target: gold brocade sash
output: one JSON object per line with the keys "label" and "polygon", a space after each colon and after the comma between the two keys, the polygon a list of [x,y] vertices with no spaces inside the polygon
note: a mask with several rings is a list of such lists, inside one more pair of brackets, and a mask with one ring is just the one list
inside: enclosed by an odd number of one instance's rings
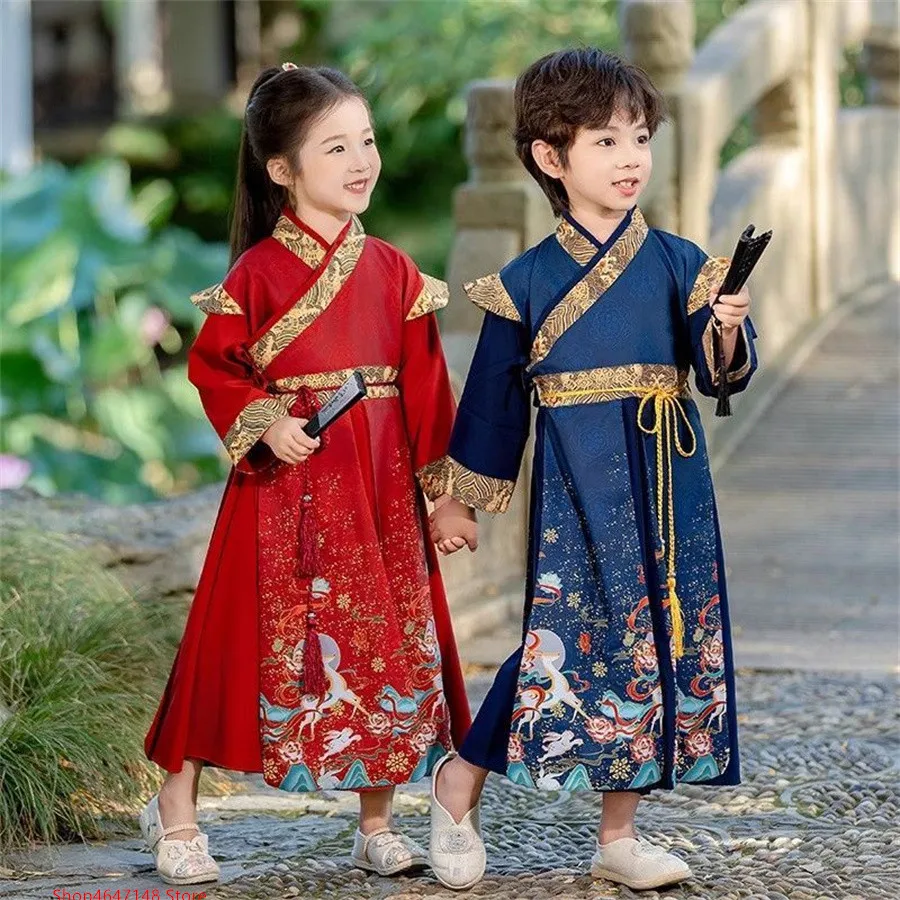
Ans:
{"label": "gold brocade sash", "polygon": [[[666,581],[676,659],[684,655],[684,616],[676,590],[676,538],[673,481],[673,451],[685,458],[694,456],[697,446],[697,438],[682,401],[690,395],[686,373],[680,372],[673,366],[636,364],[538,376],[534,380],[540,405],[550,407],[558,407],[625,399],[629,397],[639,398],[637,424],[641,431],[656,438],[656,468],[655,491],[657,522],[663,554],[666,558]],[[682,432],[689,439],[682,441]]]}
{"label": "gold brocade sash", "polygon": [[400,396],[395,382],[398,375],[398,369],[388,366],[369,365],[348,369],[292,376],[276,379],[270,383],[273,391],[279,394],[288,396],[305,387],[317,394],[320,403],[324,403],[355,371],[360,372],[367,387],[366,399],[376,399]]}

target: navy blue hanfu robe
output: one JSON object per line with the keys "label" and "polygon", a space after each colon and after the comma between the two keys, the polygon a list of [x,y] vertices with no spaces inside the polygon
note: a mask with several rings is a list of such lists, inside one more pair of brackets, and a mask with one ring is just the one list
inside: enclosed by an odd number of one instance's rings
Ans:
{"label": "navy blue hanfu robe", "polygon": [[[467,294],[486,314],[446,457],[432,464],[423,481],[431,498],[446,493],[481,511],[504,512],[512,494],[528,438],[532,402],[537,405],[523,643],[501,669],[461,750],[463,757],[524,785],[549,789],[618,791],[673,787],[676,783],[735,784],[740,780],[733,670],[723,557],[712,482],[700,418],[687,379],[692,367],[700,394],[716,395],[710,291],[722,282],[729,260],[709,257],[690,241],[648,227],[639,209],[632,209],[603,246],[569,217],[562,219],[556,232],[496,273],[466,286]],[[753,327],[746,321],[727,375],[732,393],[744,390],[756,366]]]}

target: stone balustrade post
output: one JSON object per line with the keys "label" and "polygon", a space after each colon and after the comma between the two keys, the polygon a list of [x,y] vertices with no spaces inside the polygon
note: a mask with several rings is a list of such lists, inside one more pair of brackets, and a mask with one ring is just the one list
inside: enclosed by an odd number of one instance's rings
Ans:
{"label": "stone balustrade post", "polygon": [[655,141],[653,188],[641,206],[651,225],[671,231],[679,231],[677,141],[665,134],[668,129],[677,129],[675,97],[685,75],[693,61],[696,24],[694,0],[620,0],[619,19],[624,55],[645,71],[666,99],[672,121],[663,128]]}

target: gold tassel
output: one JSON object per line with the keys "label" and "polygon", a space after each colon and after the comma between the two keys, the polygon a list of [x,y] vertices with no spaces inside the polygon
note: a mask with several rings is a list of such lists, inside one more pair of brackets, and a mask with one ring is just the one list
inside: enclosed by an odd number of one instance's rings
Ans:
{"label": "gold tassel", "polygon": [[680,602],[676,592],[676,583],[673,575],[669,575],[667,582],[670,615],[672,620],[673,637],[674,645],[674,653],[676,660],[684,656],[684,620]]}

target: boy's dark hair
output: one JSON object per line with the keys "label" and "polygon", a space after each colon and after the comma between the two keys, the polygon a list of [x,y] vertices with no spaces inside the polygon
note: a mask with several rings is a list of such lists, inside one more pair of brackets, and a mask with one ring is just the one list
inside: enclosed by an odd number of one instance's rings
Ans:
{"label": "boy's dark hair", "polygon": [[287,198],[286,190],[271,180],[265,167],[269,159],[284,155],[292,167],[296,164],[297,153],[310,127],[339,101],[347,97],[364,98],[354,83],[339,71],[325,67],[301,66],[287,69],[272,67],[262,70],[251,88],[245,113],[240,148],[230,236],[231,264],[250,247],[272,232]]}
{"label": "boy's dark hair", "polygon": [[544,56],[526,69],[517,79],[515,87],[515,142],[517,155],[549,199],[555,215],[559,216],[570,207],[564,184],[542,172],[533,158],[531,148],[535,139],[544,141],[557,151],[562,165],[566,164],[568,150],[574,141],[579,128],[604,128],[617,110],[625,110],[634,121],[645,120],[651,137],[666,118],[665,101],[643,70],[610,53],[589,47],[560,51]]}

